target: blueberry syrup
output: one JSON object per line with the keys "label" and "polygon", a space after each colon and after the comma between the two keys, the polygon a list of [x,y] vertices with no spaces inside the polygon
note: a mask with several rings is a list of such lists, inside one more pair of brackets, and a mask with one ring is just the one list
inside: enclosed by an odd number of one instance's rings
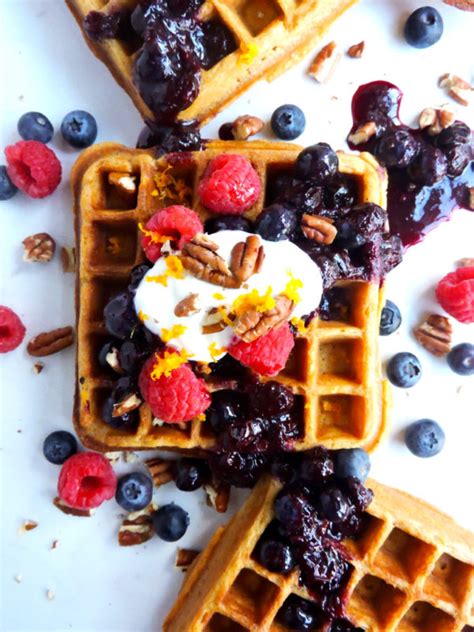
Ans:
{"label": "blueberry syrup", "polygon": [[455,208],[469,209],[469,188],[474,186],[474,150],[471,131],[465,124],[458,121],[438,134],[430,136],[425,130],[409,128],[400,121],[399,112],[403,94],[395,85],[380,80],[360,86],[354,95],[352,105],[353,125],[351,133],[367,122],[372,121],[376,124],[376,133],[366,143],[356,146],[349,143],[352,149],[365,150],[374,154],[387,168],[389,176],[388,195],[388,212],[391,234],[400,237],[405,247],[415,244],[440,223],[450,217]]}

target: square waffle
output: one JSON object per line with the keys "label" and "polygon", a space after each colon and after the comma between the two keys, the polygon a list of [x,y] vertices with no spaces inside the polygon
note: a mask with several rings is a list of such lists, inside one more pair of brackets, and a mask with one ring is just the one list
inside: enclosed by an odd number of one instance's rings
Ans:
{"label": "square waffle", "polygon": [[[368,481],[367,486],[373,489],[376,496],[366,512],[366,527],[357,540],[348,540],[344,543],[352,555],[352,572],[347,589],[348,599],[346,608],[348,619],[368,632],[468,632],[474,623],[474,535],[457,525],[452,519],[420,500],[374,481]],[[311,599],[310,593],[298,583],[298,570],[286,576],[269,572],[254,558],[253,553],[258,541],[273,517],[273,501],[281,486],[275,479],[266,476],[257,485],[249,498],[227,527],[217,531],[209,544],[188,573],[178,598],[163,626],[164,632],[247,632],[283,632],[288,629],[274,618],[289,595],[294,594],[305,599]]]}
{"label": "square waffle", "polygon": [[[200,15],[203,20],[218,19],[228,27],[235,38],[236,50],[225,57],[209,70],[202,70],[200,93],[192,105],[180,113],[178,118],[182,120],[196,120],[202,125],[227,106],[259,79],[271,80],[299,61],[340,15],[357,0],[206,0],[201,8]],[[79,24],[87,44],[96,57],[105,63],[119,84],[128,93],[144,119],[153,119],[154,115],[142,99],[133,82],[133,65],[140,43],[134,45],[117,39],[93,40],[84,32],[83,20],[90,11],[114,11],[121,7],[132,9],[138,4],[137,0],[65,0],[68,6]]]}
{"label": "square waffle", "polygon": [[[280,171],[292,168],[301,148],[289,143],[216,141],[208,144],[204,151],[168,155],[156,160],[151,151],[133,150],[111,143],[96,145],[82,154],[72,172],[72,183],[75,199],[76,238],[78,262],[77,293],[77,391],[75,409],[76,430],[84,444],[92,448],[107,451],[127,449],[159,449],[206,450],[215,446],[215,436],[205,421],[194,420],[185,424],[156,424],[147,405],[140,406],[140,421],[136,431],[113,428],[101,420],[101,406],[114,383],[98,365],[98,351],[108,338],[103,319],[103,308],[113,295],[127,287],[131,268],[145,259],[140,244],[139,222],[145,223],[156,211],[178,201],[194,208],[204,222],[210,213],[201,206],[197,194],[197,185],[209,161],[217,155],[227,152],[242,154],[252,162],[263,183],[261,197],[245,215],[254,220],[263,208],[268,177]],[[299,451],[320,444],[332,449],[360,446],[370,450],[379,442],[385,430],[388,393],[386,382],[382,380],[378,348],[379,320],[384,298],[378,285],[360,281],[342,282],[348,302],[347,322],[324,321],[316,318],[304,333],[297,336],[295,346],[284,370],[274,379],[291,389],[303,402],[300,437],[294,445]],[[354,178],[358,184],[359,202],[372,202],[385,206],[385,185],[384,172],[369,154],[351,155],[339,153],[340,171]],[[108,183],[108,174],[117,172],[136,176],[137,194],[125,204]]]}

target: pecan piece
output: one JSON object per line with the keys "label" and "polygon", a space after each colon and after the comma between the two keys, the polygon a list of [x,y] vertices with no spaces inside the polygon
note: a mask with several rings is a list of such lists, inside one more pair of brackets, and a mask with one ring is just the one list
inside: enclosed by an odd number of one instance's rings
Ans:
{"label": "pecan piece", "polygon": [[260,132],[264,126],[264,122],[260,118],[249,115],[244,115],[238,117],[232,124],[231,129],[232,135],[235,140],[246,140],[250,137]]}
{"label": "pecan piece", "polygon": [[108,181],[111,186],[115,188],[120,197],[126,202],[130,202],[134,201],[137,189],[136,176],[127,173],[113,172],[108,173]]}
{"label": "pecan piece", "polygon": [[148,469],[152,478],[153,482],[156,487],[159,487],[169,482],[173,479],[172,470],[174,466],[175,460],[167,460],[156,457],[145,461],[145,465]]}
{"label": "pecan piece", "polygon": [[377,132],[377,127],[376,123],[372,121],[369,121],[359,126],[353,133],[351,133],[348,137],[349,142],[356,146],[367,143]]}
{"label": "pecan piece", "polygon": [[178,317],[185,317],[190,316],[200,311],[198,304],[198,294],[191,293],[175,305],[174,314]]}
{"label": "pecan piece", "polygon": [[457,262],[457,266],[458,268],[469,267],[474,266],[474,258],[462,258]]}
{"label": "pecan piece", "polygon": [[455,116],[453,112],[444,107],[442,108],[425,108],[421,113],[419,119],[419,125],[420,129],[426,129],[430,135],[437,135],[444,129],[452,125],[455,120]]}
{"label": "pecan piece", "polygon": [[227,510],[230,498],[230,486],[213,479],[210,483],[203,485],[206,496],[206,503],[209,507],[213,507],[218,513],[225,513]]}
{"label": "pecan piece", "polygon": [[258,273],[261,269],[265,255],[263,246],[261,245],[260,238],[256,235],[252,235],[247,238],[245,242],[239,242],[233,247],[231,255],[230,270],[240,283],[244,283],[254,274]]}
{"label": "pecan piece", "polygon": [[39,233],[32,235],[25,238],[22,243],[24,248],[23,260],[27,262],[38,262],[42,263],[49,262],[53,258],[56,246],[54,239],[47,233]]}
{"label": "pecan piece", "polygon": [[131,546],[141,544],[153,538],[154,532],[151,514],[157,509],[156,505],[151,504],[143,510],[130,513],[123,520],[118,533],[118,542],[120,546]]}
{"label": "pecan piece", "polygon": [[285,295],[281,294],[275,297],[276,304],[273,308],[260,313],[257,309],[250,309],[246,311],[235,321],[234,328],[235,334],[246,342],[251,342],[264,335],[272,329],[277,327],[289,318],[294,307],[293,301]]}
{"label": "pecan piece", "polygon": [[187,570],[187,568],[191,565],[198,555],[199,555],[200,551],[191,549],[178,548],[176,554],[175,562],[175,566],[179,568],[183,568],[183,570]]}
{"label": "pecan piece", "polygon": [[327,83],[332,77],[341,58],[341,54],[338,50],[336,43],[337,42],[331,41],[319,51],[309,68],[308,72],[314,79],[320,83]]}
{"label": "pecan piece", "polygon": [[74,341],[74,332],[72,327],[69,326],[61,328],[40,334],[31,339],[27,346],[27,351],[31,356],[38,357],[44,357],[58,352],[72,345]]}
{"label": "pecan piece", "polygon": [[447,4],[453,6],[461,10],[470,11],[474,11],[474,0],[442,0]]}
{"label": "pecan piece", "polygon": [[218,308],[214,307],[209,309],[205,316],[203,324],[201,328],[203,335],[213,334],[224,330],[227,325],[224,319],[222,314]]}
{"label": "pecan piece", "polygon": [[447,354],[451,348],[451,343],[452,327],[449,319],[443,316],[435,314],[431,314],[419,325],[414,329],[414,335],[418,342],[428,351],[434,355],[439,357]]}
{"label": "pecan piece", "polygon": [[198,278],[213,284],[229,288],[235,288],[239,287],[238,280],[233,275],[223,258],[217,253],[218,245],[203,234],[197,234],[194,238],[183,246],[181,257],[182,264],[185,269]]}
{"label": "pecan piece", "polygon": [[365,41],[362,40],[362,41],[349,47],[347,51],[347,55],[352,58],[358,58],[362,57],[363,54],[365,49]]}
{"label": "pecan piece", "polygon": [[64,273],[74,273],[76,266],[76,259],[75,248],[73,247],[63,246],[60,251],[60,257],[63,270]]}
{"label": "pecan piece", "polygon": [[459,103],[464,106],[468,106],[474,90],[473,88],[469,83],[458,76],[450,73],[446,73],[439,78],[439,86],[447,89],[450,96]]}
{"label": "pecan piece", "polygon": [[474,210],[474,187],[470,187],[469,190],[469,208],[472,210]]}
{"label": "pecan piece", "polygon": [[112,412],[112,417],[120,417],[140,407],[142,400],[134,393],[129,393],[119,402],[113,405]]}
{"label": "pecan piece", "polygon": [[36,521],[32,520],[25,520],[19,529],[19,533],[24,533],[35,529],[38,527],[38,523]]}
{"label": "pecan piece", "polygon": [[306,238],[314,241],[317,243],[327,245],[331,244],[335,239],[337,234],[337,230],[333,224],[334,222],[332,219],[318,215],[303,214],[301,222],[301,229]]}
{"label": "pecan piece", "polygon": [[54,497],[53,503],[59,510],[68,515],[72,515],[78,517],[90,517],[95,514],[95,509],[80,509],[72,508],[62,501],[59,497]]}
{"label": "pecan piece", "polygon": [[33,365],[33,370],[35,374],[39,374],[43,371],[44,367],[44,363],[43,363],[39,361]]}

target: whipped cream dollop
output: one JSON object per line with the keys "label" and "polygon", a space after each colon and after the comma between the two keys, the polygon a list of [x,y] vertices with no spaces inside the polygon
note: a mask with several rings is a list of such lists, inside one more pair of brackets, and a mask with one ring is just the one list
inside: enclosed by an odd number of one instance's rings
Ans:
{"label": "whipped cream dollop", "polygon": [[[254,274],[238,289],[230,289],[199,279],[186,270],[180,270],[175,256],[162,256],[146,274],[137,288],[134,301],[138,317],[150,331],[159,336],[165,342],[180,351],[184,350],[192,360],[207,363],[216,361],[225,354],[234,334],[230,325],[214,333],[203,333],[209,324],[222,319],[222,315],[231,312],[236,300],[247,295],[254,299],[257,291],[260,297],[269,297],[288,292],[297,297],[291,319],[308,315],[318,307],[322,296],[323,287],[320,269],[306,253],[290,241],[274,242],[260,239],[264,252],[264,259],[260,271]],[[242,231],[223,230],[208,236],[219,247],[217,252],[229,266],[233,247],[239,242],[245,242],[250,233]],[[176,306],[183,301],[191,308],[189,314],[178,317],[175,312]]]}

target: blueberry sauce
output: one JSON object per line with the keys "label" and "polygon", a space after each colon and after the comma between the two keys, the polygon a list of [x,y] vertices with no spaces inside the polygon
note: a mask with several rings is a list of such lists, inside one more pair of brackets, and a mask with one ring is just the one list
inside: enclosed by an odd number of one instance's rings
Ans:
{"label": "blueberry sauce", "polygon": [[455,208],[469,209],[469,188],[474,186],[474,149],[471,130],[463,123],[457,121],[437,135],[431,135],[425,130],[409,128],[400,121],[399,112],[403,94],[395,85],[381,80],[360,86],[354,95],[352,104],[353,124],[351,133],[367,122],[372,121],[376,124],[376,133],[364,144],[354,145],[349,143],[352,149],[371,151],[386,166],[389,174],[388,197],[388,212],[391,235],[400,237],[405,247],[415,244],[442,221],[449,218]]}

